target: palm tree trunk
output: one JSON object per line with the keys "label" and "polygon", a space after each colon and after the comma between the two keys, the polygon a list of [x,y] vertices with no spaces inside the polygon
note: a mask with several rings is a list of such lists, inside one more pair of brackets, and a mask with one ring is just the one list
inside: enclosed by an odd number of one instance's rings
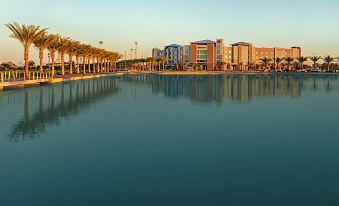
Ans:
{"label": "palm tree trunk", "polygon": [[100,73],[100,63],[101,59],[97,59],[97,73]]}
{"label": "palm tree trunk", "polygon": [[24,56],[25,66],[25,70],[26,78],[28,78],[29,74],[29,63],[28,65],[29,61],[29,47],[25,47],[24,50]]}
{"label": "palm tree trunk", "polygon": [[102,60],[101,65],[101,73],[103,73],[104,67],[104,60]]}
{"label": "palm tree trunk", "polygon": [[77,74],[80,74],[79,67],[79,56],[76,56],[76,60],[77,70]]}
{"label": "palm tree trunk", "polygon": [[43,71],[43,49],[41,48],[39,49],[39,53],[40,67],[40,76]]}
{"label": "palm tree trunk", "polygon": [[52,71],[51,70],[52,73],[52,77],[54,77],[55,73],[55,51],[51,51],[51,57],[52,65],[52,69],[51,67]]}
{"label": "palm tree trunk", "polygon": [[90,57],[86,58],[88,59],[88,72],[91,73],[91,58]]}
{"label": "palm tree trunk", "polygon": [[96,69],[95,58],[92,59],[93,65],[93,73],[95,74],[96,73]]}
{"label": "palm tree trunk", "polygon": [[73,73],[73,69],[72,60],[72,53],[69,53],[69,63],[70,75],[74,74]]}
{"label": "palm tree trunk", "polygon": [[86,74],[86,59],[84,55],[83,60],[83,74]]}
{"label": "palm tree trunk", "polygon": [[64,54],[62,51],[61,55],[62,69],[62,75],[65,75],[65,71],[64,58]]}

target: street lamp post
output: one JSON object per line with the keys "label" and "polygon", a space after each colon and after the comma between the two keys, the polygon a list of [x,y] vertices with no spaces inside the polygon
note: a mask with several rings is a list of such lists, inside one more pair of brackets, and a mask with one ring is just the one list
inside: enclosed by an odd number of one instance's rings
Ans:
{"label": "street lamp post", "polygon": [[133,53],[134,49],[132,49],[134,48],[130,49],[130,53],[131,52],[130,54],[131,58],[130,56],[131,60],[133,57]]}
{"label": "street lamp post", "polygon": [[137,54],[138,48],[138,42],[135,42],[135,59],[139,58],[138,57],[138,52]]}

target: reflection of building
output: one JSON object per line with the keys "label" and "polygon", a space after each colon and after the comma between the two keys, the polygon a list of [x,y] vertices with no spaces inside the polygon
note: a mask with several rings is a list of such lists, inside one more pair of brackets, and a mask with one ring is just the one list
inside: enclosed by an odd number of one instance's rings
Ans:
{"label": "reflection of building", "polygon": [[[258,48],[249,43],[241,42],[235,43],[229,46],[224,44],[224,39],[217,39],[216,41],[206,40],[191,42],[190,45],[181,46],[177,45],[171,45],[165,48],[165,52],[162,53],[163,50],[157,49],[153,49],[153,57],[157,57],[163,55],[169,59],[168,64],[178,64],[187,65],[189,64],[196,69],[213,70],[221,70],[232,69],[235,65],[241,69],[246,69],[251,64],[260,64],[262,58],[268,58],[272,60],[278,57],[282,58],[289,57],[295,58],[300,57],[302,52],[300,47],[282,48]],[[180,53],[181,57],[176,56]]]}
{"label": "reflection of building", "polygon": [[[301,95],[302,89],[311,88],[316,88],[316,78],[318,82],[324,76],[318,77],[311,75],[304,75],[301,77],[297,75],[275,74],[270,75],[260,74],[253,75],[235,74],[231,74],[229,75],[179,76],[153,75],[142,75],[128,76],[124,77],[126,81],[134,81],[139,83],[151,85],[153,94],[163,93],[165,96],[178,98],[179,97],[185,97],[190,99],[194,102],[212,102],[221,105],[226,101],[248,102],[261,97],[300,97]],[[319,87],[324,88],[324,85]]]}

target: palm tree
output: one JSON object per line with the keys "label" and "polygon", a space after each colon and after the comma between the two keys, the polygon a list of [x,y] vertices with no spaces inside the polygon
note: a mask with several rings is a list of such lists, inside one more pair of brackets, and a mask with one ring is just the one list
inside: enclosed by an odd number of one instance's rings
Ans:
{"label": "palm tree", "polygon": [[294,61],[294,58],[290,57],[286,57],[285,60],[287,64],[287,67],[290,72],[291,69],[291,65]]}
{"label": "palm tree", "polygon": [[77,50],[77,45],[81,44],[80,43],[80,42],[72,40],[68,40],[66,43],[67,50],[69,58],[69,65],[70,75],[74,74],[73,73],[73,64],[72,66],[73,60],[73,55]]}
{"label": "palm tree", "polygon": [[267,70],[269,65],[272,60],[273,59],[268,58],[264,57],[266,58],[260,59],[260,62],[261,60],[264,66],[265,70]]}
{"label": "palm tree", "polygon": [[154,71],[155,70],[155,66],[154,65],[156,61],[156,59],[152,57],[149,59],[149,61],[151,65],[151,71]]}
{"label": "palm tree", "polygon": [[317,63],[321,58],[320,56],[319,56],[313,56],[308,58],[313,62],[313,68],[315,71]]}
{"label": "palm tree", "polygon": [[327,64],[328,71],[329,73],[330,69],[331,62],[332,64],[335,59],[329,55],[323,58],[323,59],[326,64]]}
{"label": "palm tree", "polygon": [[275,65],[276,63],[275,68],[276,72],[277,70],[278,69],[280,65],[283,60],[283,58],[277,57],[275,59]]}
{"label": "palm tree", "polygon": [[55,73],[55,54],[57,50],[58,46],[58,41],[59,43],[60,36],[56,34],[51,34],[49,35],[50,37],[48,38],[53,38],[54,40],[52,41],[54,42],[49,45],[48,45],[47,49],[50,51],[51,55],[51,61],[52,65],[51,69],[52,77],[54,77]]}
{"label": "palm tree", "polygon": [[29,58],[29,51],[30,47],[32,44],[39,36],[40,35],[48,29],[42,29],[41,30],[39,26],[29,25],[31,26],[21,25],[17,23],[15,22],[11,24],[6,24],[6,26],[10,29],[12,33],[9,37],[19,40],[22,44],[24,48],[24,52],[25,70],[26,76],[28,76],[29,70],[29,64],[28,66]]}
{"label": "palm tree", "polygon": [[308,61],[308,57],[301,56],[297,58],[298,63],[299,62],[301,69],[303,69],[304,63]]}
{"label": "palm tree", "polygon": [[83,72],[81,73],[86,74],[86,59],[88,51],[90,47],[89,45],[85,44],[80,44],[78,48],[78,53],[79,57],[82,57],[83,71]]}
{"label": "palm tree", "polygon": [[80,68],[79,66],[80,56],[82,56],[82,46],[80,42],[79,42],[75,45],[73,46],[75,46],[75,50],[74,53],[76,58],[76,62],[77,74],[80,74]]}
{"label": "palm tree", "polygon": [[67,44],[69,40],[69,38],[67,37],[64,37],[60,38],[57,46],[57,50],[61,57],[62,71],[61,70],[62,75],[65,75],[65,62],[64,57],[65,59],[65,53],[67,52],[68,46],[67,48]]}
{"label": "palm tree", "polygon": [[33,44],[34,44],[37,49],[38,47],[39,52],[40,68],[40,73],[44,72],[43,71],[43,66],[44,50],[48,48],[49,46],[54,44],[58,39],[53,35],[50,35],[45,32],[43,32],[34,40]]}

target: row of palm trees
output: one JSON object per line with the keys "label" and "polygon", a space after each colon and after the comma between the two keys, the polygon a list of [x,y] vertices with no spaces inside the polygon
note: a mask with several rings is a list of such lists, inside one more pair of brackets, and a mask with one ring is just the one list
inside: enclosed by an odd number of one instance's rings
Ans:
{"label": "row of palm trees", "polygon": [[148,70],[149,71],[154,71],[158,70],[159,71],[164,70],[165,64],[167,62],[167,58],[165,57],[151,57],[147,58],[135,59],[123,60],[118,62],[117,65],[120,68],[129,68],[144,71]]}
{"label": "row of palm trees", "polygon": [[317,67],[318,62],[321,60],[323,60],[324,64],[326,64],[328,72],[329,71],[330,71],[331,64],[335,63],[336,58],[339,63],[339,57],[335,58],[328,55],[328,56],[323,57],[319,56],[312,56],[308,57],[302,56],[295,59],[291,57],[282,58],[278,57],[274,59],[266,58],[260,59],[264,68],[267,69],[271,64],[273,61],[274,68],[276,71],[280,67],[283,62],[286,62],[287,69],[290,71],[292,69],[291,66],[296,63],[298,63],[300,67],[300,68],[304,68],[304,64],[308,61],[312,61],[313,63],[313,69],[315,70]]}
{"label": "row of palm trees", "polygon": [[[94,47],[89,44],[84,44],[78,41],[73,40],[67,37],[62,37],[58,34],[49,34],[46,28],[42,29],[38,26],[31,25],[27,26],[16,23],[6,24],[6,26],[12,31],[11,37],[18,40],[23,45],[24,49],[25,72],[27,77],[29,72],[29,52],[32,45],[33,45],[39,50],[40,72],[43,72],[44,52],[48,50],[51,56],[51,70],[52,76],[55,76],[55,57],[57,52],[61,57],[61,74],[65,76],[65,55],[68,55],[69,59],[69,72],[71,76],[73,73],[72,61],[74,56],[76,63],[76,72],[86,74],[86,73],[107,72],[107,69],[111,69],[121,57],[120,53]],[[82,58],[83,71],[80,71],[80,58]],[[90,68],[92,64],[93,68]]]}

